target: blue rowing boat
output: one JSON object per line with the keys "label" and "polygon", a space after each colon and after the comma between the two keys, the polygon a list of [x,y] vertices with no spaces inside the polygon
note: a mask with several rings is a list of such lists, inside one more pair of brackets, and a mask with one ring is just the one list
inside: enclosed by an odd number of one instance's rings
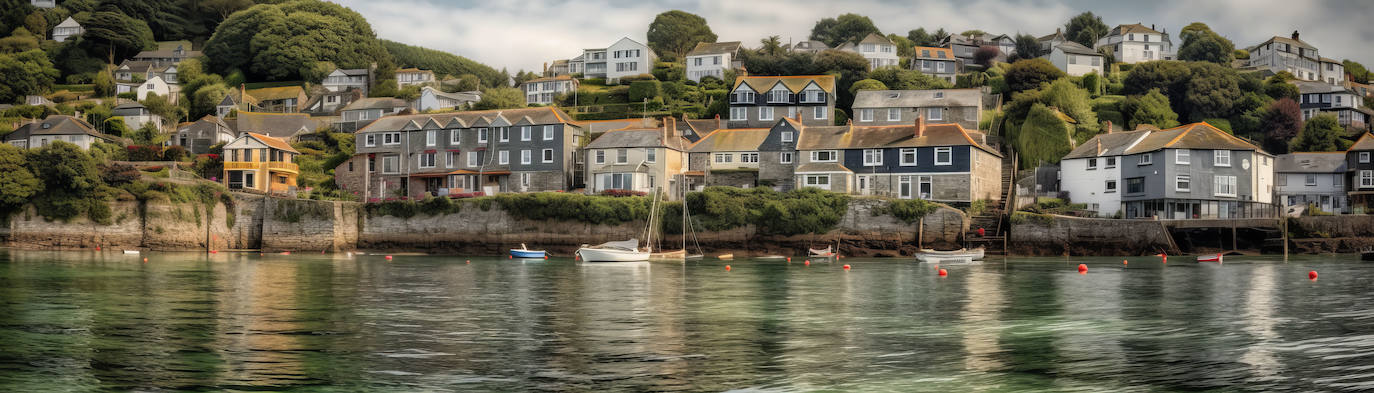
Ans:
{"label": "blue rowing boat", "polygon": [[510,255],[514,258],[545,258],[547,253],[543,250],[529,250],[526,245],[522,243],[521,248],[517,249],[510,249]]}

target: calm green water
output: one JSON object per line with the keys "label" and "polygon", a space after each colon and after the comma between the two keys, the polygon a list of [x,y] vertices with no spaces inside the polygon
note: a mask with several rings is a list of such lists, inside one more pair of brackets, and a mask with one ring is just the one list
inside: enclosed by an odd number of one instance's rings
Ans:
{"label": "calm green water", "polygon": [[[1125,270],[1119,258],[991,260],[980,266],[948,266],[949,277],[939,278],[930,266],[902,260],[843,260],[854,268],[846,273],[839,264],[732,261],[729,273],[720,261],[586,267],[569,260],[533,261],[448,257],[398,257],[389,262],[378,256],[147,254],[149,258],[90,252],[28,252],[0,250],[0,391],[177,390],[400,391],[731,391],[1182,391],[1186,390],[1329,391],[1374,389],[1374,265],[1349,256],[1299,258],[1286,263],[1272,258],[1235,259],[1221,266],[1176,260],[1163,267],[1156,258],[1133,258]],[[1306,280],[1309,269],[1321,272],[1317,282]],[[1077,274],[1077,263],[1089,264],[1088,275]]]}

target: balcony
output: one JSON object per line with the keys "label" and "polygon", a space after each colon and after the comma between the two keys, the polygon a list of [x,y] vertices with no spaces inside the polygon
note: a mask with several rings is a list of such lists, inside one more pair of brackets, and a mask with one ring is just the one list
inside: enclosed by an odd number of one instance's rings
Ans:
{"label": "balcony", "polygon": [[299,173],[298,165],[290,162],[224,162],[224,170],[264,170],[284,172],[295,173]]}

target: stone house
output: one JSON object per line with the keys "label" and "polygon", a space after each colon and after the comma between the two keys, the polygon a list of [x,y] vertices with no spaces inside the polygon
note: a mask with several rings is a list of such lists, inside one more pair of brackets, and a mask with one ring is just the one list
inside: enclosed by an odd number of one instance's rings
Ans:
{"label": "stone house", "polygon": [[730,128],[755,128],[770,127],[780,118],[796,118],[799,114],[803,124],[818,126],[832,124],[836,97],[835,92],[835,77],[830,75],[816,75],[812,76],[738,76],[730,93],[730,113],[729,124]]}
{"label": "stone house", "polygon": [[177,145],[181,146],[193,154],[206,154],[213,145],[232,141],[236,135],[230,127],[218,117],[211,115],[207,115],[196,121],[184,124],[178,129],[175,137],[172,142]]}
{"label": "stone house", "polygon": [[405,68],[396,70],[395,75],[396,81],[399,89],[413,85],[426,86],[435,84],[437,81],[433,72],[429,70],[423,70],[415,68]]}
{"label": "stone house", "polygon": [[[1279,208],[1273,202],[1275,157],[1246,140],[1238,138],[1205,123],[1195,123],[1164,130],[1151,131],[1142,139],[1124,152],[1121,166],[1121,196],[1125,218],[1145,218],[1156,217],[1164,219],[1219,218],[1251,218],[1276,217]],[[1082,174],[1066,171],[1062,174],[1066,178]]]}
{"label": "stone house", "polygon": [[704,77],[710,76],[724,81],[725,70],[736,69],[741,66],[738,56],[741,46],[739,41],[709,43],[703,42],[699,43],[685,55],[685,75],[687,79],[698,82]]}
{"label": "stone house", "polygon": [[726,122],[718,115],[710,119],[688,119],[684,114],[679,130],[686,139],[694,144],[713,131],[720,129],[726,128]]}
{"label": "stone house", "polygon": [[1347,171],[1345,184],[1347,184],[1347,194],[1350,208],[1350,212],[1358,214],[1362,213],[1367,214],[1374,211],[1374,156],[1374,134],[1366,132],[1346,152],[1346,163]]}
{"label": "stone house", "polygon": [[948,48],[927,47],[917,46],[914,50],[914,54],[911,64],[911,68],[927,75],[946,80],[951,83],[955,83],[959,73],[963,72],[963,59],[958,58],[953,55],[954,51]]}
{"label": "stone house", "polygon": [[587,171],[588,191],[594,193],[610,190],[628,190],[649,193],[661,190],[673,201],[682,197],[679,182],[688,167],[687,156],[688,141],[679,133],[674,117],[663,118],[663,126],[654,128],[632,127],[605,132],[585,147]]}
{"label": "stone house", "polygon": [[506,192],[562,191],[574,187],[578,148],[586,131],[557,107],[515,109],[388,116],[373,122],[355,133],[356,155],[334,169],[336,181],[342,189],[367,200],[404,196],[414,198],[476,192],[491,194]]}
{"label": "stone house", "polygon": [[904,90],[865,90],[856,92],[852,107],[854,112],[854,123],[863,126],[909,124],[919,116],[932,123],[956,123],[968,130],[977,130],[981,119],[984,97],[981,91],[975,88],[962,89]]}
{"label": "stone house", "polygon": [[689,189],[698,190],[705,186],[730,186],[744,188],[757,186],[761,154],[758,148],[769,135],[770,128],[738,128],[736,129],[716,129],[704,136],[688,148],[688,172]]}
{"label": "stone house", "polygon": [[299,169],[293,158],[299,153],[283,140],[260,134],[248,132],[225,145],[223,151],[224,174],[222,180],[225,186],[232,190],[253,191],[262,193],[294,195],[296,189],[296,183]]}
{"label": "stone house", "polygon": [[1275,192],[1278,204],[1285,207],[1294,206],[1311,206],[1330,213],[1343,213],[1348,207],[1345,183],[1347,169],[1346,152],[1299,152],[1281,155],[1276,158],[1275,175],[1276,179]]}
{"label": "stone house", "polygon": [[1154,25],[1147,27],[1142,24],[1136,24],[1123,24],[1111,29],[1107,35],[1100,38],[1094,45],[1095,50],[1106,48],[1107,52],[1112,54],[1116,62],[1123,63],[1134,63],[1159,60],[1174,60],[1175,52],[1169,33],[1155,30]]}
{"label": "stone house", "polygon": [[82,119],[65,115],[51,115],[39,122],[28,123],[20,126],[13,131],[3,136],[4,142],[22,149],[30,149],[44,147],[55,141],[61,141],[74,144],[83,149],[88,149],[96,141],[124,146],[123,141],[116,137],[98,132],[94,127]]}

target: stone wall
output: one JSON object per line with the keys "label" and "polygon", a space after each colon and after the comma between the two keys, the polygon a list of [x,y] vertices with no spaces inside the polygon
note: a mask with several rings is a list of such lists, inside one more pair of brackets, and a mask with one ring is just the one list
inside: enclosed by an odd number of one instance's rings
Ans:
{"label": "stone wall", "polygon": [[1304,253],[1328,253],[1332,252],[1347,253],[1357,252],[1370,247],[1374,247],[1374,215],[1343,215],[1341,216],[1307,216],[1289,219],[1289,231],[1292,237],[1293,246],[1289,252]]}
{"label": "stone wall", "polygon": [[139,201],[119,201],[110,203],[112,224],[108,225],[93,222],[83,216],[74,218],[68,222],[50,221],[38,215],[34,206],[27,206],[9,217],[7,241],[11,247],[42,249],[69,249],[102,247],[113,250],[118,249],[136,249],[142,246],[144,229]]}
{"label": "stone wall", "polygon": [[337,251],[353,249],[357,242],[358,234],[358,211],[360,205],[356,203],[270,198],[266,198],[262,206],[261,249],[266,252],[289,251]]}
{"label": "stone wall", "polygon": [[1009,255],[1040,255],[1047,256],[1070,255],[1078,256],[1089,255],[1152,255],[1173,250],[1168,233],[1161,221],[1083,218],[1020,213],[1011,220],[1010,237],[1008,241]]}

